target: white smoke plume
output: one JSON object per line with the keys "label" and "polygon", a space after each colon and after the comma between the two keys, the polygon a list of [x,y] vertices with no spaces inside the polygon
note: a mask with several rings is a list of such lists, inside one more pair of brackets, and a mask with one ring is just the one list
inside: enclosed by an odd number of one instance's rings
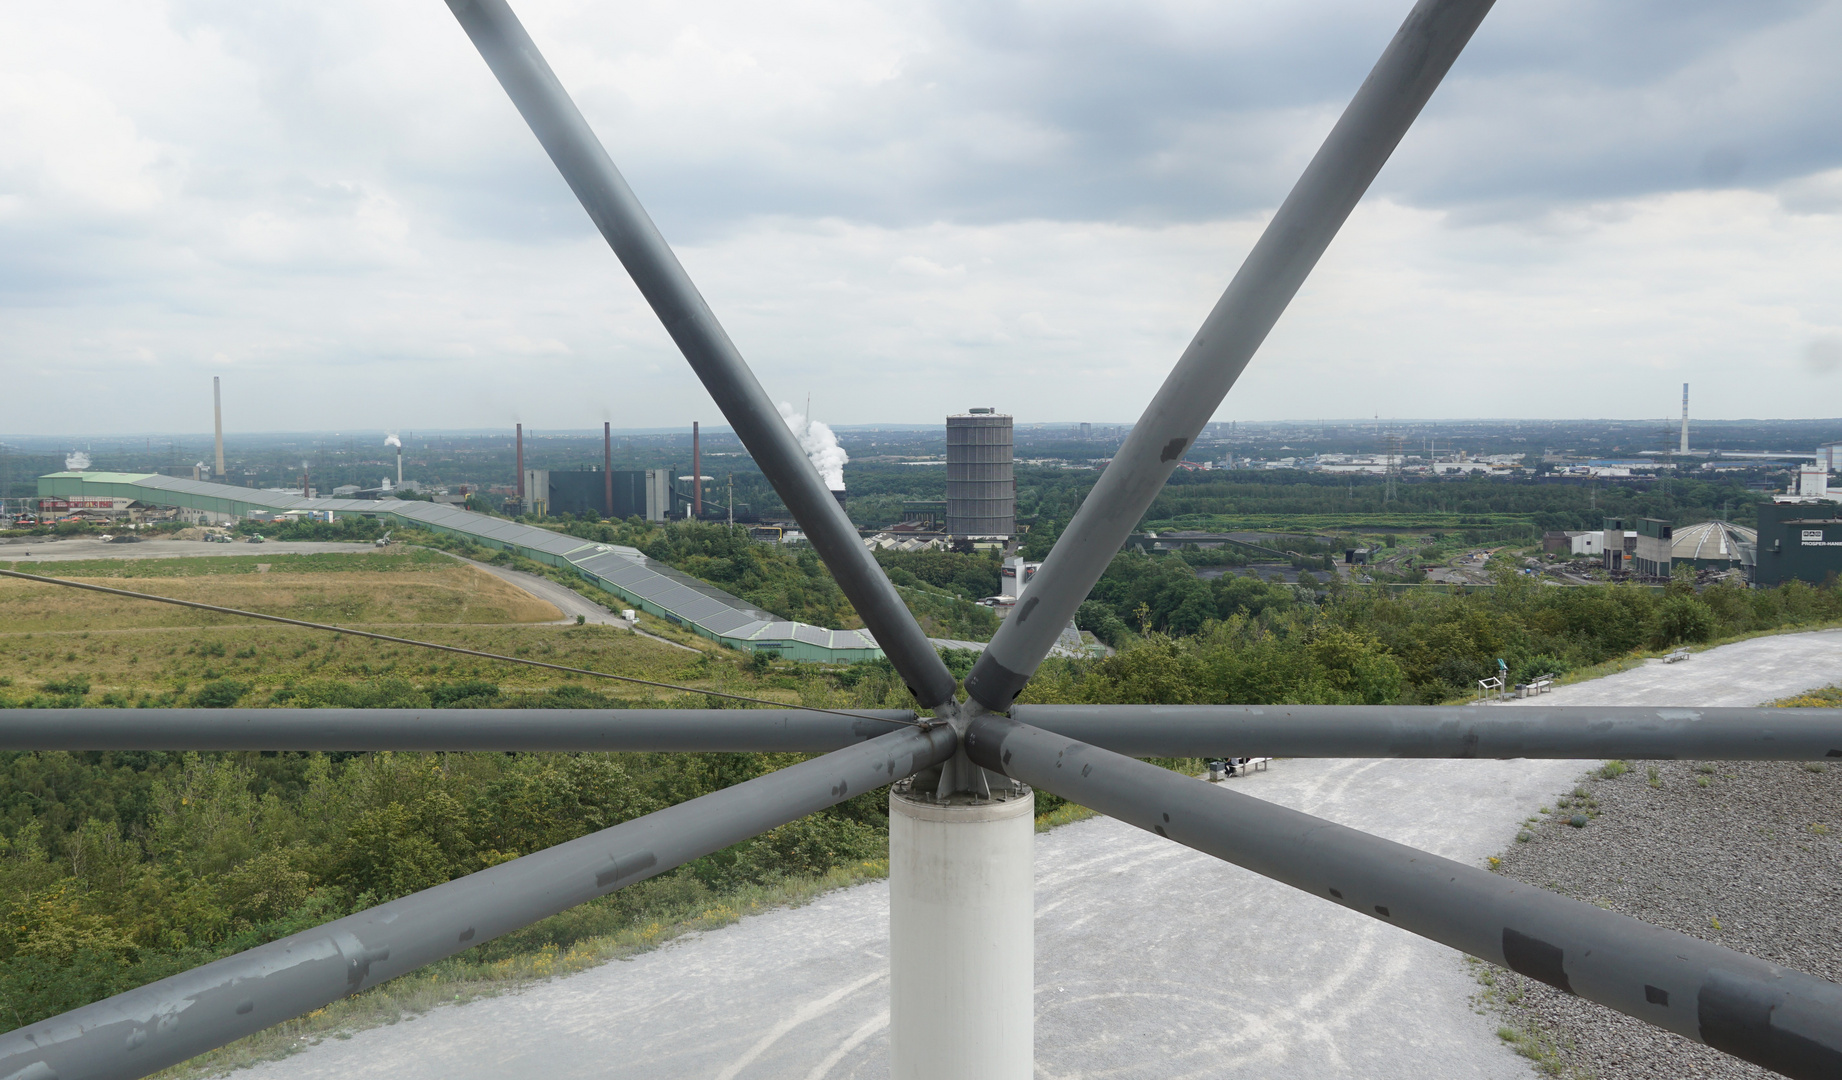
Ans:
{"label": "white smoke plume", "polygon": [[396,434],[388,434],[384,444],[387,447],[394,447],[401,448],[402,444],[400,440]]}
{"label": "white smoke plume", "polygon": [[849,462],[848,454],[839,446],[835,435],[828,425],[810,419],[796,412],[789,403],[781,402],[778,407],[779,412],[830,490],[844,491],[843,467]]}
{"label": "white smoke plume", "polygon": [[74,451],[66,457],[65,467],[67,471],[82,471],[90,468],[92,460],[88,454],[81,451]]}

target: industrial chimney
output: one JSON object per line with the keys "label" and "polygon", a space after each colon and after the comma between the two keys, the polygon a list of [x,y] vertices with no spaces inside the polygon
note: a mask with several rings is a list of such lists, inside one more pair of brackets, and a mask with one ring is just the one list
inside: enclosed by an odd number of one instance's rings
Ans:
{"label": "industrial chimney", "polygon": [[608,518],[613,518],[613,483],[611,473],[611,422],[604,422],[604,513]]}
{"label": "industrial chimney", "polygon": [[1685,382],[1683,388],[1681,428],[1679,452],[1686,455],[1689,451],[1689,431],[1688,408],[1689,384]]}
{"label": "industrial chimney", "polygon": [[524,513],[526,508],[525,499],[525,477],[523,463],[522,434],[522,424],[518,423],[516,427],[516,459],[517,481],[516,488],[520,514]]}
{"label": "industrial chimney", "polygon": [[698,422],[693,421],[693,442],[692,481],[693,485],[692,506],[692,515],[695,520],[702,520],[700,439]]}
{"label": "industrial chimney", "polygon": [[221,401],[220,378],[214,376],[214,406],[216,463],[215,470],[215,476],[220,479],[224,477],[226,472],[224,455],[221,410]]}

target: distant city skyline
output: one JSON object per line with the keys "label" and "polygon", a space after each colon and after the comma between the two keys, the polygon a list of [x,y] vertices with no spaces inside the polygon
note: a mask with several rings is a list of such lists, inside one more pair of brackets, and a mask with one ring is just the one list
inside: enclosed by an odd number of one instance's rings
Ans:
{"label": "distant city skyline", "polygon": [[[976,403],[1116,427],[1135,419],[1409,6],[1360,0],[997,7],[814,0],[768,7],[721,0],[610,7],[581,0],[518,0],[520,13],[772,396],[801,401],[832,426],[917,423]],[[0,427],[31,434],[209,429],[209,379],[222,376],[229,430],[592,428],[627,418],[683,427],[718,414],[447,12],[418,0],[282,0],[259,6],[76,0],[0,13]],[[1695,385],[1695,420],[1820,416],[1842,401],[1842,72],[1842,3],[1560,3],[1496,9],[1217,415],[1224,421],[1284,420],[1301,412],[1542,418],[1675,416],[1682,381]]]}
{"label": "distant city skyline", "polygon": [[[1535,427],[1543,425],[1637,427],[1674,449],[1679,417],[1502,418],[1498,417],[1344,417],[1213,421],[1204,434],[1212,439],[1224,436],[1227,429],[1245,425],[1251,432],[1269,428],[1291,429],[1307,434],[1315,428],[1385,432],[1424,427],[1471,425],[1481,429]],[[397,435],[407,440],[514,438],[515,428],[415,428],[411,427],[279,430],[242,430],[226,425],[225,439],[240,442],[310,440],[374,443],[382,453],[386,436]],[[141,440],[211,441],[212,431],[178,431],[62,432],[30,434],[0,432],[0,447],[31,448],[43,453],[51,448],[80,449],[87,443],[130,445]],[[1824,443],[1842,440],[1842,417],[1746,418],[1696,420],[1691,416],[1691,439],[1697,452],[1711,449],[1692,437],[1699,424],[1719,430],[1757,426],[1774,427],[1835,426],[1835,438],[1821,437]],[[1017,420],[1017,431],[1067,430],[1074,434],[1085,423],[1095,438],[1110,437],[1131,427],[1136,421]],[[842,435],[860,436],[879,432],[944,433],[944,419],[929,421],[828,425]],[[540,427],[525,423],[523,433],[526,441],[556,438],[601,440],[602,427]],[[688,426],[610,428],[614,438],[690,438]],[[734,439],[734,432],[725,424],[702,423],[705,442]]]}

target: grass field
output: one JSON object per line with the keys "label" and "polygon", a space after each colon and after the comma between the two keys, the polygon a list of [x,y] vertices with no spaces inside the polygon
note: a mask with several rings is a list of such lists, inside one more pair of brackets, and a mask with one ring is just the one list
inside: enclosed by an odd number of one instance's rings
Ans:
{"label": "grass field", "polygon": [[[502,704],[538,704],[518,697],[589,690],[628,704],[699,706],[709,699],[583,676],[34,583],[0,578],[0,696],[24,705],[191,705],[212,684],[232,684],[240,704],[420,706],[422,689],[483,682],[512,697]],[[428,550],[358,554],[282,555],[4,565],[38,573],[313,621],[330,622],[446,644],[617,674],[794,702],[825,691],[823,681],[745,670],[739,657],[688,652],[611,626],[540,625],[562,618],[558,609],[483,571]]]}
{"label": "grass field", "polygon": [[[359,625],[431,623],[517,624],[560,620],[563,614],[551,605],[480,570],[428,551],[397,555],[322,555],[68,562],[47,565],[7,564],[7,569],[314,621]],[[238,622],[233,617],[13,579],[0,580],[0,634],[223,626]]]}

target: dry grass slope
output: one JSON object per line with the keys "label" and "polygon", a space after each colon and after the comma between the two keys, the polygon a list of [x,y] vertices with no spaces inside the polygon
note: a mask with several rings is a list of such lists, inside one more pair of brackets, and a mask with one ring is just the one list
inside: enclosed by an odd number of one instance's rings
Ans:
{"label": "dry grass slope", "polygon": [[[261,702],[273,689],[309,681],[372,682],[394,678],[418,683],[487,680],[511,692],[581,686],[637,703],[700,705],[706,700],[617,682],[260,622],[17,580],[0,579],[0,696],[22,698],[43,687],[87,678],[92,691],[85,704],[176,703],[173,697],[215,679],[236,679],[254,688],[245,703]],[[801,701],[804,679],[764,687],[729,658],[694,654],[608,626],[543,625],[563,618],[554,606],[472,566],[431,551],[299,556],[273,555],[59,564],[56,568],[19,564],[22,570],[313,621],[338,623],[469,648],[664,682],[737,690],[791,703]]]}

